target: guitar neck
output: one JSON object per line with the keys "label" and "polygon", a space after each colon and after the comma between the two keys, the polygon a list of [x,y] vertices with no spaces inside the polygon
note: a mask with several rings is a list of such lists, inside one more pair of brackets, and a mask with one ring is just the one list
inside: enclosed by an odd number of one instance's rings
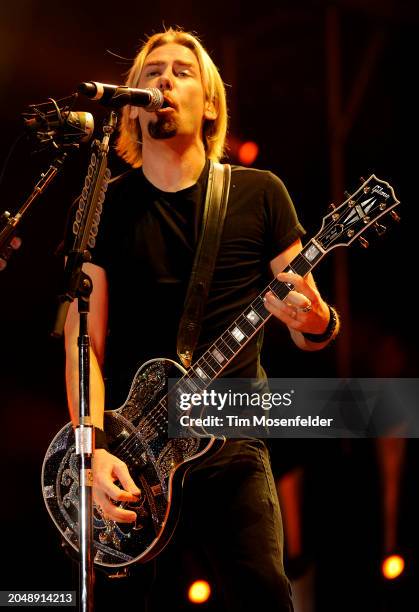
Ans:
{"label": "guitar neck", "polygon": [[[275,278],[232,323],[228,328],[189,369],[187,373],[181,378],[176,387],[182,386],[188,393],[202,391],[223,371],[249,341],[264,325],[271,315],[265,308],[263,298],[268,290],[272,291],[279,299],[284,300],[290,291],[295,287],[291,284],[279,281]],[[291,262],[284,271],[298,274],[304,277],[315,267],[325,253],[314,237]]]}

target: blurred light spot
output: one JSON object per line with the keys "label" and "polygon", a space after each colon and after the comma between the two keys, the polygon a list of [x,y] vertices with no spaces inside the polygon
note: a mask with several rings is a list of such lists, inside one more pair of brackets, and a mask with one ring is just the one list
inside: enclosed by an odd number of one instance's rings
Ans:
{"label": "blurred light spot", "polygon": [[259,148],[256,143],[251,141],[247,141],[240,145],[238,152],[238,156],[240,163],[249,166],[254,163],[259,153]]}
{"label": "blurred light spot", "polygon": [[200,604],[205,602],[209,599],[211,592],[211,588],[208,582],[201,580],[193,582],[189,588],[188,593],[188,597],[189,601],[193,603]]}
{"label": "blurred light spot", "polygon": [[405,564],[404,560],[401,556],[397,555],[392,555],[383,560],[382,566],[382,572],[384,577],[389,580],[392,580],[396,578],[401,575],[404,570]]}

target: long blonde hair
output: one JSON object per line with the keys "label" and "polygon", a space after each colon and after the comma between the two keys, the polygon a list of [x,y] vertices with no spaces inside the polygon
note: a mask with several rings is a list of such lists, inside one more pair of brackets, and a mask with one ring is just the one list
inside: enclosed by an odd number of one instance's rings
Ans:
{"label": "long blonde hair", "polygon": [[[142,46],[128,74],[126,85],[130,87],[138,87],[141,74],[146,58],[151,51],[160,46],[171,43],[180,44],[192,50],[198,60],[206,101],[212,103],[216,111],[217,115],[215,119],[205,119],[203,126],[203,141],[207,157],[218,162],[223,155],[224,151],[228,120],[225,88],[217,68],[198,38],[190,33],[177,29],[169,28],[168,30],[152,35]],[[140,125],[138,118],[130,119],[131,106],[124,106],[116,150],[121,157],[133,167],[139,167],[142,163],[142,137]]]}

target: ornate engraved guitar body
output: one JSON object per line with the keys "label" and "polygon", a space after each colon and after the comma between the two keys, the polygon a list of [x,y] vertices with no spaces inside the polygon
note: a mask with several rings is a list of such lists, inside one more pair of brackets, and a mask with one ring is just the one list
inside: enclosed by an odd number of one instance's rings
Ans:
{"label": "ornate engraved guitar body", "polygon": [[[174,530],[178,518],[183,479],[186,472],[202,455],[217,451],[223,444],[223,440],[193,437],[171,439],[167,437],[167,414],[163,411],[162,402],[166,393],[168,376],[175,366],[184,371],[179,365],[170,360],[156,359],[144,364],[135,375],[128,398],[122,407],[117,410],[105,412],[105,428],[111,440],[110,451],[127,463],[131,474],[142,492],[139,503],[125,503],[120,505],[137,513],[136,524],[123,524],[104,519],[95,507],[94,514],[95,563],[111,567],[128,565],[134,561],[145,561],[155,556],[166,544]],[[67,424],[54,438],[45,457],[42,474],[44,500],[50,514],[58,528],[69,543],[78,550],[78,472],[73,429],[71,424]],[[164,531],[166,537],[159,537]]]}
{"label": "ornate engraved guitar body", "polygon": [[[143,493],[137,503],[120,503],[124,507],[137,512],[136,524],[120,524],[105,518],[94,508],[94,564],[110,569],[124,567],[136,562],[145,562],[157,555],[165,546],[173,533],[179,514],[183,480],[188,470],[197,462],[220,449],[224,443],[223,439],[201,436],[169,439],[167,435],[168,425],[168,401],[167,382],[175,366],[183,374],[176,384],[177,392],[199,392],[207,388],[271,316],[264,306],[263,296],[270,289],[282,301],[294,286],[274,279],[245,309],[229,327],[187,371],[171,360],[159,359],[148,361],[136,373],[126,402],[119,410],[105,412],[105,429],[111,438],[110,451],[126,463],[131,474]],[[377,224],[378,219],[390,212],[395,220],[399,218],[393,209],[399,204],[392,187],[373,175],[356,191],[324,218],[320,231],[302,250],[284,270],[306,276],[328,252],[337,246],[348,246],[373,224],[381,234],[384,226]],[[54,438],[45,457],[42,473],[42,490],[47,509],[65,540],[78,551],[78,470],[72,426],[68,423]]]}

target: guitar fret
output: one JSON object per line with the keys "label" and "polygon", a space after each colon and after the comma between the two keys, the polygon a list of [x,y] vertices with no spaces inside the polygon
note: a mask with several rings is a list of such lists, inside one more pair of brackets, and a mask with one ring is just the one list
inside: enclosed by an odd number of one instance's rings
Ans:
{"label": "guitar fret", "polygon": [[202,368],[208,376],[212,376],[213,374],[217,373],[211,366],[205,358],[205,353],[198,361],[198,363]]}
{"label": "guitar fret", "polygon": [[[220,351],[222,355],[223,355],[227,358],[230,359],[233,354],[234,356],[234,350],[233,352],[230,348],[225,342],[221,336],[216,342],[215,345],[216,349]],[[219,345],[221,344],[222,346]]]}
{"label": "guitar fret", "polygon": [[[252,309],[256,311],[259,316],[264,320],[269,316],[269,312],[266,309],[264,305],[263,298],[259,295],[253,303],[252,301]],[[264,293],[266,292],[265,290]]]}
{"label": "guitar fret", "polygon": [[197,362],[195,366],[195,371],[202,380],[205,380],[211,378],[212,374],[208,365],[201,357]]}
{"label": "guitar fret", "polygon": [[289,286],[285,283],[276,279],[270,284],[270,287],[272,291],[279,299],[284,300],[291,290]]}
{"label": "guitar fret", "polygon": [[284,270],[284,272],[291,273],[296,273],[296,259],[294,259],[291,264],[288,265]]}
{"label": "guitar fret", "polygon": [[246,318],[242,316],[239,320],[239,326],[248,337],[252,335],[255,330],[255,328]]}
{"label": "guitar fret", "polygon": [[293,262],[293,268],[299,275],[304,276],[311,270],[312,266],[306,258],[304,258],[300,253],[295,259]]}
{"label": "guitar fret", "polygon": [[222,337],[226,343],[229,347],[234,353],[237,352],[238,348],[240,345],[231,335],[230,333],[226,332],[225,332]]}
{"label": "guitar fret", "polygon": [[[209,377],[206,374],[199,366],[197,361],[196,366],[190,368],[188,372],[188,376],[192,375],[194,378],[194,382],[200,391],[206,388],[206,386],[210,381]],[[200,389],[200,384],[202,386]]]}
{"label": "guitar fret", "polygon": [[209,351],[207,351],[203,356],[213,370],[216,372],[220,370],[222,366],[221,366],[220,362],[215,359]]}

